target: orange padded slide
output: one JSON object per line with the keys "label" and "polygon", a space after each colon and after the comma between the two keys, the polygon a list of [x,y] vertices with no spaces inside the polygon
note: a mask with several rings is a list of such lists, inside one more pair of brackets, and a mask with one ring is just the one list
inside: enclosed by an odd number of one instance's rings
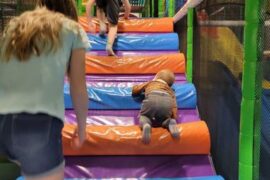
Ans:
{"label": "orange padded slide", "polygon": [[86,73],[89,74],[154,74],[163,69],[169,69],[176,73],[185,73],[185,56],[181,53],[177,53],[173,54],[162,55],[144,56],[132,56],[128,57],[126,56],[122,57],[104,56],[94,56],[90,54],[86,55]]}
{"label": "orange padded slide", "polygon": [[177,126],[181,129],[181,135],[180,139],[173,139],[167,130],[162,128],[153,128],[152,131],[151,142],[147,145],[143,144],[141,140],[141,131],[139,126],[87,126],[87,139],[85,143],[81,149],[74,150],[72,147],[72,135],[75,130],[76,126],[74,125],[65,125],[63,131],[62,130],[63,140],[64,154],[73,156],[82,155],[177,155],[200,154],[209,154],[210,148],[210,138],[208,129],[204,121],[196,121],[198,122],[184,123]]}
{"label": "orange padded slide", "polygon": [[[118,32],[150,32],[152,33],[157,32],[155,33],[162,32],[173,32],[173,19],[171,18],[149,18],[145,19],[137,19],[121,20],[120,18],[118,25]],[[89,29],[87,19],[86,17],[79,17],[79,22],[86,32],[89,32]],[[97,19],[93,19],[92,21],[97,25],[96,32],[99,31],[99,24]]]}

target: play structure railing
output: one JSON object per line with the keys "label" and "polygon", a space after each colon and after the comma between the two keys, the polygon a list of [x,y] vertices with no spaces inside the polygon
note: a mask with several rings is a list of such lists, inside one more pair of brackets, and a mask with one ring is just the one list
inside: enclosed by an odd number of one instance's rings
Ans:
{"label": "play structure railing", "polygon": [[[238,180],[259,179],[260,173],[259,167],[260,161],[260,139],[261,129],[260,131],[262,117],[261,114],[261,108],[262,101],[261,97],[262,93],[261,87],[262,81],[262,60],[263,54],[267,55],[267,51],[263,52],[262,43],[263,45],[263,30],[265,23],[263,14],[265,6],[264,0],[252,1],[254,0],[245,0],[245,21],[209,21],[201,22],[201,25],[213,26],[217,27],[224,26],[244,26],[244,55],[242,82],[242,92],[241,115],[240,122],[239,145],[239,161]],[[188,21],[187,54],[187,77],[189,81],[192,81],[192,71],[193,41],[193,10],[184,7],[175,15],[174,20],[175,22],[181,19],[188,11]]]}

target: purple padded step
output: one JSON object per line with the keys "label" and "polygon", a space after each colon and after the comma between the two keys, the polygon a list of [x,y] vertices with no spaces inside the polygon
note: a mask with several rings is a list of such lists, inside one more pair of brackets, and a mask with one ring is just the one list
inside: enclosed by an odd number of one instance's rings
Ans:
{"label": "purple padded step", "polygon": [[[168,54],[177,53],[181,53],[178,51],[115,51],[116,55],[119,56],[142,56],[157,55]],[[107,56],[107,52],[105,51],[89,51],[91,52],[87,52],[87,54],[98,56]]]}
{"label": "purple padded step", "polygon": [[[119,110],[115,111],[111,110],[90,110],[92,111],[88,111],[88,113],[87,124],[96,125],[108,125],[117,126],[115,125],[121,126],[138,125],[139,123],[138,118],[139,110]],[[179,110],[178,113],[179,118],[177,120],[178,123],[182,123],[189,122],[197,121],[200,119],[198,113],[196,109],[187,109],[183,110]],[[65,113],[65,123],[70,124],[76,124],[76,121],[74,111],[70,110],[66,110]]]}
{"label": "purple padded step", "polygon": [[[142,82],[149,81],[153,79],[155,75],[87,75],[86,78],[87,82]],[[186,76],[183,74],[176,74],[175,77],[175,82],[186,82]]]}
{"label": "purple padded step", "polygon": [[131,178],[172,178],[187,177],[210,176],[215,175],[214,169],[212,168],[210,158],[205,155],[195,155],[191,156],[96,156],[66,157],[65,177],[68,178]]}

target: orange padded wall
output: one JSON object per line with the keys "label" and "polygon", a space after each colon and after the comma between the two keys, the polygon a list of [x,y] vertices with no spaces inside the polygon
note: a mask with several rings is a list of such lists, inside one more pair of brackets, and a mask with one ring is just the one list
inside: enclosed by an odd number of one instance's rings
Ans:
{"label": "orange padded wall", "polygon": [[77,150],[74,150],[71,145],[72,139],[72,135],[75,130],[76,126],[74,125],[65,125],[62,132],[63,136],[63,140],[64,154],[73,156],[84,155],[180,155],[203,154],[210,154],[210,138],[208,129],[206,123],[203,121],[196,121],[198,122],[184,123],[177,126],[182,129],[181,132],[181,137],[177,140],[173,139],[167,130],[162,128],[152,128],[152,138],[150,144],[146,145],[141,142],[141,131],[139,126],[87,126],[87,140],[81,149]]}
{"label": "orange padded wall", "polygon": [[[155,33],[162,32],[173,32],[173,19],[171,18],[149,18],[145,19],[132,19],[126,20],[120,19],[118,25],[118,32],[147,32],[152,33],[157,32]],[[86,17],[79,17],[79,22],[86,32],[90,32],[89,31],[87,19]],[[99,24],[97,19],[93,19],[93,21],[97,26],[95,27],[97,27],[95,31],[99,31],[99,29],[98,24]]]}
{"label": "orange padded wall", "polygon": [[95,56],[89,55],[91,54],[86,55],[86,73],[89,74],[154,74],[163,69],[169,69],[176,73],[185,73],[185,56],[181,53],[176,53],[174,54],[161,55],[145,56],[129,56],[131,57],[126,56],[122,57],[104,56]]}

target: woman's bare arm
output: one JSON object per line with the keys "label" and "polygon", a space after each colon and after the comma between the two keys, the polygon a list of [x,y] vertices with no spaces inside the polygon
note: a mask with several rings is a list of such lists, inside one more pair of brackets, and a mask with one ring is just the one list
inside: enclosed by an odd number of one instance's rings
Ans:
{"label": "woman's bare arm", "polygon": [[88,96],[85,77],[85,49],[74,49],[72,52],[71,56],[69,73],[70,85],[70,91],[72,99],[74,109],[76,114],[78,125],[78,134],[80,146],[82,144],[85,139],[86,134],[85,136],[86,123],[88,108]]}

